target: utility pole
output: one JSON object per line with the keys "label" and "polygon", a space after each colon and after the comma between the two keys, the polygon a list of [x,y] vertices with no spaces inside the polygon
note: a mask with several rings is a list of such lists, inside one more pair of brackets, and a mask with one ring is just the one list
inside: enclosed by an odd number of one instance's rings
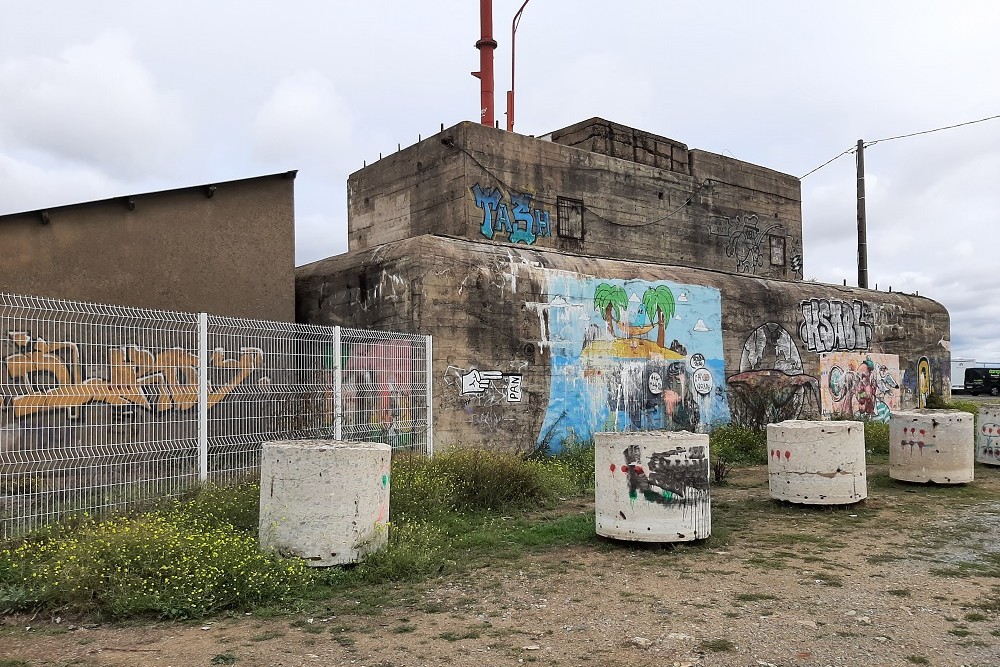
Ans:
{"label": "utility pole", "polygon": [[507,94],[507,132],[513,132],[514,122],[514,92],[515,88],[514,84],[515,74],[515,43],[516,31],[519,24],[522,12],[530,0],[525,0],[512,20],[511,37],[511,88]]}
{"label": "utility pole", "polygon": [[857,143],[856,157],[857,171],[857,214],[858,236],[858,288],[868,288],[867,245],[866,220],[865,187],[864,146],[863,140],[859,139]]}

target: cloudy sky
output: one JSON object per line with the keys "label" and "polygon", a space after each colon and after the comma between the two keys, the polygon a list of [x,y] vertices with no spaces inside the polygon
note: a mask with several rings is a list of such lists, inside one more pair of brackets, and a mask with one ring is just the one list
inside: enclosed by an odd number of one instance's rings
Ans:
{"label": "cloudy sky", "polygon": [[[478,53],[473,46],[479,35],[478,0],[186,1],[159,2],[51,0],[40,2],[0,1],[0,214],[297,169],[297,262],[301,264],[346,250],[346,177],[364,163],[462,120],[478,120]],[[596,115],[650,131],[702,148],[800,176],[855,144],[1000,115],[1000,2],[970,1],[803,1],[531,0],[517,32],[517,132],[538,135]],[[1000,119],[878,144],[866,148],[870,286],[929,295],[951,309],[954,355],[1000,362],[1000,260],[991,249],[1000,246]],[[823,282],[857,284],[854,155],[846,155],[803,180],[804,277]],[[509,22],[523,0],[494,0],[498,110],[509,85]]]}

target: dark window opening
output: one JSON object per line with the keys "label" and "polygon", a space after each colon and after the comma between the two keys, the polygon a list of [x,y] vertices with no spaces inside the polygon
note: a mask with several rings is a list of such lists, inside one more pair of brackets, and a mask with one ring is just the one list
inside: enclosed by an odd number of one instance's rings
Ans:
{"label": "dark window opening", "polygon": [[578,200],[562,197],[557,197],[557,232],[559,237],[579,239],[583,239],[583,211],[584,205],[582,200]]}

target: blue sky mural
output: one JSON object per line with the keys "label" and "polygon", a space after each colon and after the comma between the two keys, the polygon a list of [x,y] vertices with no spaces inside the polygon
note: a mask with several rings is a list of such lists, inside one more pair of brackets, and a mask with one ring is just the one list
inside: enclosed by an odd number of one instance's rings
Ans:
{"label": "blue sky mural", "polygon": [[712,424],[729,423],[730,416],[725,388],[721,322],[721,296],[717,289],[665,281],[613,280],[556,273],[549,277],[548,325],[543,335],[551,349],[551,383],[549,403],[538,441],[556,450],[569,436],[587,440],[597,431],[668,430],[707,431]]}

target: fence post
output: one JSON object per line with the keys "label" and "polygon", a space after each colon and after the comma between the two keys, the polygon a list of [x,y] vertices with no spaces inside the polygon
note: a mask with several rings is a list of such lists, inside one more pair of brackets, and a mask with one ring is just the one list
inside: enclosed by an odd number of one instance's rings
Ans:
{"label": "fence post", "polygon": [[341,333],[341,326],[335,326],[333,334],[334,342],[334,426],[334,438],[338,441],[342,440],[343,401],[342,390],[342,378],[343,370],[342,366]]}
{"label": "fence post", "polygon": [[433,445],[434,436],[433,427],[433,386],[432,363],[433,359],[432,348],[432,335],[425,336],[426,362],[426,380],[427,412],[427,442],[426,449],[427,456],[433,456]]}
{"label": "fence post", "polygon": [[198,354],[199,358],[198,371],[198,385],[199,389],[198,402],[198,456],[199,480],[203,483],[207,481],[208,475],[208,314],[202,311],[198,316]]}

